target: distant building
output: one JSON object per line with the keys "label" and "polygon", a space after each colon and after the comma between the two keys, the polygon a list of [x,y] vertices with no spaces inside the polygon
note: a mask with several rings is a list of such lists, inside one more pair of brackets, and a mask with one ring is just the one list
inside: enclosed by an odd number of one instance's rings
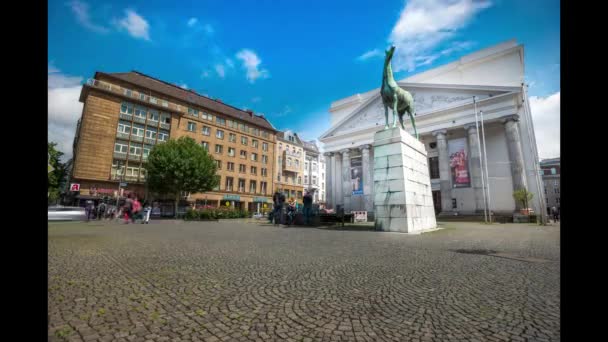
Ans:
{"label": "distant building", "polygon": [[560,207],[560,158],[553,158],[551,159],[546,159],[541,161],[540,165],[542,172],[542,178],[544,185],[544,192],[546,200],[547,209],[548,215],[550,212],[550,208],[554,206],[558,208]]}
{"label": "distant building", "polygon": [[297,134],[290,130],[287,130],[282,132],[278,132],[276,136],[276,150],[274,154],[277,156],[275,164],[274,189],[284,193],[287,199],[291,198],[295,199],[298,203],[303,204],[303,195],[304,187],[303,183],[304,163],[304,157],[303,144]]}
{"label": "distant building", "polygon": [[306,142],[308,141],[303,141],[305,155],[304,180],[304,188],[309,190],[314,191],[313,199],[313,203],[325,203],[325,163],[324,156],[319,151],[319,149],[314,141]]}

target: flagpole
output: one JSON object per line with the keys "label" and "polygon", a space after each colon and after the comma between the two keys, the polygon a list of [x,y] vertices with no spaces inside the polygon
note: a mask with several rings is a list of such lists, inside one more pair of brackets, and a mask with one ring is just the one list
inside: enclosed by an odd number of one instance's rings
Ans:
{"label": "flagpole", "polygon": [[488,223],[488,211],[486,194],[485,189],[485,182],[484,175],[483,162],[481,148],[480,136],[478,120],[478,116],[476,104],[476,98],[477,97],[473,96],[474,109],[477,140],[478,146],[478,150],[480,165],[481,177],[483,194],[484,206],[484,222]]}
{"label": "flagpole", "polygon": [[491,224],[492,222],[491,199],[490,190],[490,189],[487,157],[486,142],[484,126],[483,111],[480,111],[481,124],[482,134],[483,148],[486,179],[487,191],[487,198],[488,204],[489,220]]}

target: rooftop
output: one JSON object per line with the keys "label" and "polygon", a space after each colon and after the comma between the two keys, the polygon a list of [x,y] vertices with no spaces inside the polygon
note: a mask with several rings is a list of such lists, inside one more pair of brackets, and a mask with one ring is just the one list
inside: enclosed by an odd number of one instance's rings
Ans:
{"label": "rooftop", "polygon": [[104,76],[126,82],[141,87],[145,88],[164,95],[220,113],[233,118],[241,120],[276,133],[276,130],[268,120],[262,115],[257,115],[250,111],[244,111],[240,109],[222,102],[216,99],[215,100],[199,94],[192,90],[188,90],[137,71],[132,71],[123,73],[112,73],[96,72],[95,76],[96,80],[100,76]]}

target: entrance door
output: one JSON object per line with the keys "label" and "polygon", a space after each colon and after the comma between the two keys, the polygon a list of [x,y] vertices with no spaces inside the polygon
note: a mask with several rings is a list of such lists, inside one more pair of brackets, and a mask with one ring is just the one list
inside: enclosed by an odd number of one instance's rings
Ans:
{"label": "entrance door", "polygon": [[432,191],[433,202],[434,206],[435,213],[436,215],[440,213],[442,208],[441,207],[441,191]]}

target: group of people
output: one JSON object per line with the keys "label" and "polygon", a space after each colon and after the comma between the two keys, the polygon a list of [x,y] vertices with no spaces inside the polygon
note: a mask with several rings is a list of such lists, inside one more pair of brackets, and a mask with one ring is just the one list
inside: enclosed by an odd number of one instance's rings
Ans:
{"label": "group of people", "polygon": [[130,220],[133,224],[138,218],[142,224],[149,223],[150,215],[152,209],[148,202],[146,202],[142,205],[136,194],[128,194],[128,195],[123,205],[114,206],[106,204],[105,202],[101,202],[97,208],[92,200],[87,200],[85,206],[85,210],[87,221],[94,219],[100,220],[103,219],[110,219],[110,220],[123,218],[126,225]]}
{"label": "group of people", "polygon": [[[295,221],[297,210],[297,203],[293,197],[286,201],[286,197],[284,193],[276,191],[273,197],[273,210],[269,215],[270,222],[276,225],[281,224],[292,225]],[[310,218],[312,214],[312,194],[308,191],[306,191],[303,200],[303,213],[306,226],[310,223]],[[283,209],[286,208],[286,215],[283,215]]]}

